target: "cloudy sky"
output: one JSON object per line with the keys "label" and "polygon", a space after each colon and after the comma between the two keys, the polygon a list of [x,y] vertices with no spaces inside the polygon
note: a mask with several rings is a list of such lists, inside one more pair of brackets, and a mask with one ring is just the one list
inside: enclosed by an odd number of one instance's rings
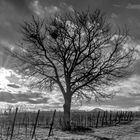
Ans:
{"label": "cloudy sky", "polygon": [[[11,58],[3,53],[2,47],[14,47],[20,39],[21,35],[19,32],[19,24],[25,20],[29,20],[32,15],[37,15],[41,17],[48,17],[56,13],[63,13],[68,11],[79,10],[86,10],[89,6],[91,10],[98,8],[105,12],[107,16],[109,21],[112,23],[113,27],[121,26],[122,27],[127,25],[130,34],[130,38],[126,45],[132,46],[136,46],[139,51],[140,47],[140,0],[0,0],[0,104],[2,109],[10,105],[24,106],[32,108],[40,108],[44,109],[48,108],[51,109],[58,108],[62,108],[63,100],[60,94],[55,91],[51,93],[45,93],[40,94],[40,91],[32,91],[25,86],[23,86],[23,81],[20,75],[17,75],[14,71],[10,69],[10,62]],[[98,107],[110,109],[119,109],[140,110],[140,62],[138,59],[135,65],[135,72],[127,79],[119,81],[118,85],[114,87],[114,90],[119,90],[119,93],[111,100],[101,103],[100,105],[94,101],[90,103],[83,102],[83,106],[73,105],[74,108],[81,109],[93,109],[94,107]]]}

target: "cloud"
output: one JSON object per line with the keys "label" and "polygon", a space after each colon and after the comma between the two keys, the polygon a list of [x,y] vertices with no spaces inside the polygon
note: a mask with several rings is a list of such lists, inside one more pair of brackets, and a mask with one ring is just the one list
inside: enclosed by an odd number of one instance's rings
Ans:
{"label": "cloud", "polygon": [[57,6],[53,6],[47,7],[46,5],[45,10],[45,12],[51,14],[53,14],[60,11],[60,10]]}
{"label": "cloud", "polygon": [[45,98],[40,95],[42,94],[38,93],[38,97],[35,97],[34,94],[24,93],[20,93],[22,94],[15,94],[15,97],[18,102],[27,102],[31,104],[43,104],[41,103],[45,104],[48,103],[49,98],[45,97]]}
{"label": "cloud", "polygon": [[31,8],[35,14],[37,14],[38,16],[42,15],[41,16],[45,14],[45,12],[43,6],[40,5],[38,0],[33,1],[30,5],[31,7]]}
{"label": "cloud", "polygon": [[135,63],[134,68],[134,72],[136,75],[140,75],[140,59],[138,59]]}
{"label": "cloud", "polygon": [[0,95],[0,103],[1,101],[4,102],[8,102],[12,103],[16,102],[16,99],[14,95],[8,92],[3,92],[5,91],[2,92],[1,90]]}
{"label": "cloud", "polygon": [[111,18],[118,18],[118,15],[114,13],[112,13],[111,16]]}
{"label": "cloud", "polygon": [[1,67],[0,70],[0,91],[7,91],[13,93],[18,93],[19,91],[26,92],[28,91],[28,88],[23,85],[22,82],[21,77],[22,79],[21,75],[19,75],[12,70],[11,69],[7,69],[3,67]]}
{"label": "cloud", "polygon": [[64,2],[63,2],[59,4],[59,8],[63,11],[66,12],[64,11],[74,12],[74,9],[72,5],[69,5]]}
{"label": "cloud", "polygon": [[130,36],[127,42],[126,42],[124,46],[127,48],[135,48],[136,52],[135,50],[135,54],[134,54],[136,59],[133,66],[133,71],[134,69],[133,74],[135,74],[139,76],[140,74],[140,41],[135,39],[136,38],[131,38]]}
{"label": "cloud", "polygon": [[11,45],[12,43],[10,42],[16,42],[21,39],[21,35],[18,29],[19,29],[19,23],[21,23],[24,21],[22,20],[27,20],[29,19],[31,15],[35,14],[39,16],[40,17],[48,17],[53,15],[56,13],[63,13],[63,11],[73,11],[73,9],[72,5],[68,5],[65,3],[58,2],[54,3],[54,1],[50,2],[46,1],[34,0],[21,0],[23,1],[15,0],[0,0],[0,32],[0,39],[3,40],[8,40]]}
{"label": "cloud", "polygon": [[9,4],[11,4],[16,10],[17,8],[17,11],[28,13],[30,12],[30,10],[28,6],[28,2],[32,1],[30,0],[20,0],[22,1],[16,0],[4,0]]}
{"label": "cloud", "polygon": [[118,7],[122,7],[122,6],[118,4],[114,4],[111,6]]}
{"label": "cloud", "polygon": [[48,103],[51,104],[48,102],[49,98],[50,97],[44,97],[40,94],[42,93],[32,93],[32,94],[27,92],[25,93],[20,93],[20,92],[15,94],[8,92],[4,91],[0,91],[0,102],[3,101],[1,102],[13,103],[22,102],[26,102],[30,104],[43,104],[41,103],[46,104]]}
{"label": "cloud", "polygon": [[11,75],[10,71],[6,70],[4,69],[6,68],[0,68],[0,88],[4,88],[2,89],[6,88],[9,83],[10,83],[8,79],[6,79],[6,77]]}
{"label": "cloud", "polygon": [[39,0],[35,0],[29,4],[31,5],[29,6],[36,15],[43,17],[53,15],[56,13],[62,13],[67,11],[71,12],[75,11],[74,10],[72,5],[68,5],[64,2],[62,2],[58,5],[53,5],[55,4],[51,5],[47,4],[47,3],[44,5],[41,4]]}
{"label": "cloud", "polygon": [[140,85],[139,87],[140,83],[140,76],[135,74],[132,74],[134,75],[130,75],[132,76],[128,78],[118,82],[118,83],[114,89],[116,88],[116,92],[118,89],[117,96],[122,96],[122,98],[124,97],[128,98],[126,97],[130,98],[134,95],[140,94]]}
{"label": "cloud", "polygon": [[51,106],[55,106],[57,109],[57,106],[62,105],[62,103],[60,99],[60,95],[55,91],[52,92],[54,93],[43,93],[38,91],[34,91],[29,89],[23,85],[22,84],[21,76],[16,73],[12,70],[4,68],[0,68],[0,102],[14,103],[23,102],[27,102],[29,104],[47,104]]}
{"label": "cloud", "polygon": [[8,84],[7,86],[14,88],[20,88],[20,86],[15,84]]}
{"label": "cloud", "polygon": [[[27,88],[28,89],[26,89],[20,85],[20,81],[22,77],[14,72],[14,71],[3,68],[1,70],[1,75],[5,77],[3,78],[6,78],[5,86],[8,90],[7,92],[5,91],[6,94],[4,95],[0,95],[1,101],[4,101],[12,104],[22,102],[20,103],[26,102],[29,104],[39,105],[41,103],[47,106],[50,106],[50,108],[62,108],[64,101],[62,95],[58,91],[54,91],[51,93],[42,94],[37,92],[34,92],[34,93]],[[122,108],[130,107],[128,108],[135,106],[140,105],[139,103],[138,105],[137,99],[140,89],[139,87],[140,83],[140,76],[136,75],[133,75],[129,78],[122,81],[119,81],[119,84],[115,87],[118,91],[120,88],[119,94],[116,95],[112,101],[108,101],[104,103],[100,106],[108,105],[108,108],[118,109],[124,107]],[[78,105],[72,105],[73,108],[78,108]],[[112,92],[113,90],[113,86],[111,91],[109,88],[108,92]],[[97,104],[93,104],[92,108],[93,107],[98,105]],[[19,85],[20,86],[16,88],[17,85]],[[2,84],[3,82],[5,80],[2,80]],[[3,92],[2,90],[1,88],[1,92]],[[109,107],[109,105],[111,106],[113,107]],[[136,103],[137,101],[137,105]],[[119,103],[119,107],[118,105]]]}
{"label": "cloud", "polygon": [[34,13],[38,15],[39,16],[43,16],[41,17],[47,16],[51,14],[55,14],[55,13],[60,11],[60,9],[56,6],[51,5],[53,6],[43,6],[38,2],[40,1],[37,0],[33,1],[30,5],[30,6]]}
{"label": "cloud", "polygon": [[140,10],[140,4],[133,4],[129,3],[126,7],[127,9],[131,9]]}
{"label": "cloud", "polygon": [[[0,32],[1,30],[0,35],[0,39],[4,39],[4,40],[8,39],[10,41],[15,41],[16,39],[16,42],[19,38],[20,37],[18,31],[17,33],[17,29],[19,25],[20,22],[27,18],[26,15],[27,17],[27,7],[25,10],[25,4],[23,4],[25,2],[23,2],[24,0],[21,3],[21,6],[20,3],[16,0],[0,0]],[[31,12],[29,13],[28,11],[28,15],[32,13]],[[23,5],[23,9],[21,8]],[[24,8],[24,12],[23,10]]]}
{"label": "cloud", "polygon": [[15,44],[14,46],[11,42],[10,44],[7,40],[0,40],[0,44],[3,46],[12,50],[15,48]]}

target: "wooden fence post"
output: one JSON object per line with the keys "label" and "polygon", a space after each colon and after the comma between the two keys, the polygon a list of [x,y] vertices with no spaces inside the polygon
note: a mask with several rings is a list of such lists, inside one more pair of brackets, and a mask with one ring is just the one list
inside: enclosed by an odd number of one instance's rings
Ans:
{"label": "wooden fence post", "polygon": [[34,137],[37,124],[39,116],[40,111],[39,109],[36,117],[36,121],[35,122],[33,131],[31,139],[32,138],[33,140],[33,136]]}
{"label": "wooden fence post", "polygon": [[112,123],[112,111],[110,111],[109,122],[110,127]]}
{"label": "wooden fence post", "polygon": [[48,137],[50,137],[52,129],[54,122],[54,120],[56,111],[55,109],[53,115],[52,120],[50,125],[50,129],[49,132]]}
{"label": "wooden fence post", "polygon": [[103,127],[104,123],[104,119],[105,119],[106,112],[104,110],[102,118],[102,122],[101,126]]}
{"label": "wooden fence post", "polygon": [[108,111],[105,111],[105,124],[107,127],[108,123]]}
{"label": "wooden fence post", "polygon": [[132,111],[130,113],[129,121],[132,121],[134,118]]}
{"label": "wooden fence post", "polygon": [[115,120],[115,127],[117,125],[118,113],[119,112],[116,112],[114,122]]}
{"label": "wooden fence post", "polygon": [[99,120],[100,115],[100,111],[99,111],[97,116],[96,127],[97,129]]}
{"label": "wooden fence post", "polygon": [[11,133],[10,140],[12,140],[14,128],[16,120],[16,119],[18,108],[16,108],[16,113],[15,111],[14,119],[12,125]]}

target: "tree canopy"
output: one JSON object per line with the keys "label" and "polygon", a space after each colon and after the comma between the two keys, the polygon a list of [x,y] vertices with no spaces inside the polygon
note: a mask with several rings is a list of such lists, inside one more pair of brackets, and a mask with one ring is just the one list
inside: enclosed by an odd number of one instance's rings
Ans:
{"label": "tree canopy", "polygon": [[60,89],[64,98],[66,104],[69,102],[71,105],[71,97],[75,95],[80,98],[85,98],[89,99],[93,96],[97,98],[104,97],[108,95],[101,88],[111,84],[117,80],[127,75],[130,69],[129,69],[134,60],[133,54],[135,49],[131,48],[127,48],[123,46],[127,41],[128,34],[127,30],[112,32],[112,27],[100,10],[96,10],[92,12],[88,11],[68,13],[64,15],[58,15],[52,18],[48,19],[42,19],[38,17],[33,17],[31,21],[26,21],[21,24],[21,32],[23,36],[22,43],[18,47],[11,51],[11,54],[18,60],[17,66],[18,70],[25,75],[33,78],[32,83],[35,87],[44,88],[50,88],[50,86],[52,91],[56,87]]}

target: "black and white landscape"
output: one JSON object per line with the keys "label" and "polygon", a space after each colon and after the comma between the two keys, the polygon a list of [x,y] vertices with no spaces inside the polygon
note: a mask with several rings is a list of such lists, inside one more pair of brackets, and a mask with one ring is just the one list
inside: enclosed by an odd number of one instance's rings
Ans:
{"label": "black and white landscape", "polygon": [[[0,0],[0,112],[1,116],[0,127],[0,136],[6,139],[15,140],[17,134],[12,133],[14,129],[17,130],[18,138],[20,137],[19,133],[25,131],[26,138],[36,137],[42,139],[48,136],[43,135],[45,129],[49,134],[49,124],[54,125],[54,133],[50,139],[62,139],[63,135],[67,139],[98,139],[105,137],[113,140],[122,139],[140,139],[140,107],[140,15],[140,1],[136,0]],[[53,113],[56,109],[56,116],[54,116],[54,123],[51,124]],[[74,119],[75,114],[79,114],[79,120]],[[59,130],[56,129],[56,122],[59,123]],[[40,110],[39,115],[40,118],[37,117],[37,110]],[[87,132],[81,136],[81,131]],[[30,118],[34,115],[34,121]],[[24,119],[23,124],[19,121]],[[15,111],[17,107],[17,115]],[[39,129],[39,121],[41,127]],[[67,130],[68,134],[64,130]]]}

